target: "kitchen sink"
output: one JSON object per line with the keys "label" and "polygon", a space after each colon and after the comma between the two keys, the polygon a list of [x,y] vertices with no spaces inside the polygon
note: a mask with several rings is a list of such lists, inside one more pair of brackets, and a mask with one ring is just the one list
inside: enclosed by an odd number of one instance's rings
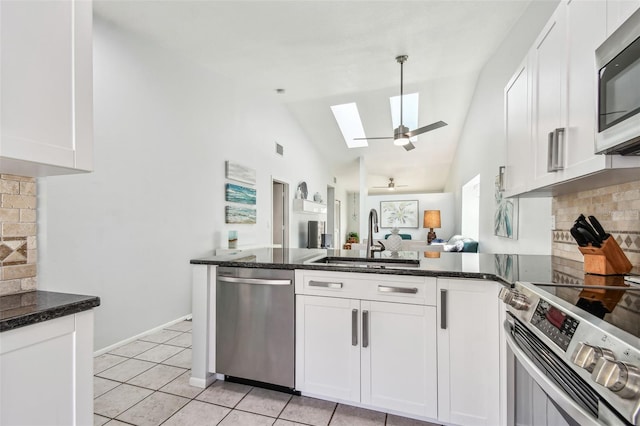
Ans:
{"label": "kitchen sink", "polygon": [[420,268],[420,261],[416,259],[377,258],[355,258],[333,257],[325,257],[311,262],[311,263],[346,267],[367,268],[376,268],[380,269],[393,268]]}

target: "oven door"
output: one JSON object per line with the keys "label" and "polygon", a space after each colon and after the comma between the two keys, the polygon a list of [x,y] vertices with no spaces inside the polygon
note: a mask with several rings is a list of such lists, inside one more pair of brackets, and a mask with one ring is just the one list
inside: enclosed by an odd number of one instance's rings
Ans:
{"label": "oven door", "polygon": [[599,426],[604,425],[615,426],[625,424],[610,412],[604,412],[598,396],[587,384],[535,336],[526,329],[518,320],[508,315],[505,325],[509,357],[512,361],[509,370],[509,394],[513,399],[510,403],[509,416],[511,420],[507,423],[522,426]]}

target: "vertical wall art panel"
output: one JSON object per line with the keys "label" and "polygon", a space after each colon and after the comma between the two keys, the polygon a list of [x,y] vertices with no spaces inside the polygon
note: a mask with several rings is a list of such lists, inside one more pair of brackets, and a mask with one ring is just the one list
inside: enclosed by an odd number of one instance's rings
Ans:
{"label": "vertical wall art panel", "polygon": [[225,166],[226,178],[229,179],[253,185],[255,185],[256,181],[256,173],[255,169],[252,169],[230,161],[226,161]]}
{"label": "vertical wall art panel", "polygon": [[503,198],[499,182],[499,178],[497,176],[495,187],[495,194],[496,210],[494,216],[494,235],[513,239],[517,239],[518,221],[518,198]]}
{"label": "vertical wall art panel", "polygon": [[226,186],[225,197],[226,201],[246,204],[255,205],[256,203],[256,189],[248,188],[243,186],[227,183]]}

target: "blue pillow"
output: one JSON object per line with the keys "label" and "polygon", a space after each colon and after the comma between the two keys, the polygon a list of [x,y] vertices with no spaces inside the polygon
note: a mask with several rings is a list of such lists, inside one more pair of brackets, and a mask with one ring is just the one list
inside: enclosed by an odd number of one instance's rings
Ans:
{"label": "blue pillow", "polygon": [[[412,238],[413,237],[409,234],[397,234],[404,240],[411,240]],[[388,239],[389,236],[393,234],[386,234],[385,237],[385,239]]]}

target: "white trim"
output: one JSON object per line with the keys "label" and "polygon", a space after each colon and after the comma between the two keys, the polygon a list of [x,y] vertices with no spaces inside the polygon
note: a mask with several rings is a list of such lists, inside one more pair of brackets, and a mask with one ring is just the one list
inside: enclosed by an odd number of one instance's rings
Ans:
{"label": "white trim", "polygon": [[144,332],[126,339],[104,348],[98,350],[94,352],[93,356],[96,357],[103,354],[108,352],[121,346],[139,339],[150,334],[160,331],[170,326],[178,323],[192,318],[192,313],[184,316]]}

